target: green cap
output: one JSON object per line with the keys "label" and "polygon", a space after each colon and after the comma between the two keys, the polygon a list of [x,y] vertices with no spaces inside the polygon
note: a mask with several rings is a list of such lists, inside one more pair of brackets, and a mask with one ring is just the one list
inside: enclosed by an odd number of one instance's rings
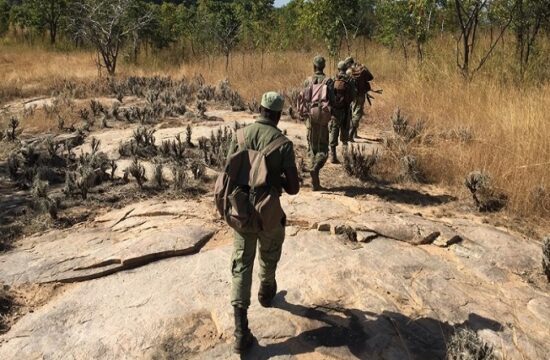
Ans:
{"label": "green cap", "polygon": [[324,69],[326,65],[326,63],[325,58],[319,55],[318,55],[314,58],[313,63],[313,65],[320,69]]}
{"label": "green cap", "polygon": [[284,99],[279,93],[275,92],[267,92],[262,96],[261,105],[263,107],[272,111],[279,112],[283,111],[284,103]]}
{"label": "green cap", "polygon": [[351,57],[347,57],[344,61],[348,67],[349,67],[355,63],[354,58],[350,56]]}
{"label": "green cap", "polygon": [[347,63],[344,61],[340,61],[338,64],[338,70],[342,71],[346,71],[348,67]]}

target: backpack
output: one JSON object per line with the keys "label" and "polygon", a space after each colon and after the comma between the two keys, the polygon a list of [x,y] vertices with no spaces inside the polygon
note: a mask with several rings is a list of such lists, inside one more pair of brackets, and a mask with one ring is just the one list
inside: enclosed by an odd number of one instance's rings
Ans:
{"label": "backpack", "polygon": [[358,65],[352,69],[351,74],[356,81],[357,91],[359,95],[364,95],[368,93],[371,89],[370,81],[371,81],[375,78],[368,69],[362,65]]}
{"label": "backpack", "polygon": [[304,117],[309,118],[311,122],[315,124],[326,125],[330,122],[332,113],[329,97],[329,89],[327,83],[328,78],[326,78],[320,83],[315,83],[313,78],[309,78],[309,85],[300,93],[298,101],[298,108],[301,116]]}
{"label": "backpack", "polygon": [[246,148],[244,128],[238,130],[236,134],[239,150],[230,156],[223,171],[218,177],[214,190],[216,207],[222,218],[234,229],[240,232],[250,232],[269,231],[280,225],[284,215],[279,199],[280,195],[279,191],[267,183],[268,170],[266,163],[266,158],[290,140],[283,136],[277,138],[260,151]]}
{"label": "backpack", "polygon": [[335,95],[335,102],[334,107],[338,109],[342,109],[349,106],[353,102],[352,95],[349,82],[342,78],[337,78],[334,83]]}

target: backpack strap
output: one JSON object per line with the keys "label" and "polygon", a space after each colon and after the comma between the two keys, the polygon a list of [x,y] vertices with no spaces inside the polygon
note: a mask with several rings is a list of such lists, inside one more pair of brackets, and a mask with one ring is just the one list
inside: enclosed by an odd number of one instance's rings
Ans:
{"label": "backpack strap", "polygon": [[284,136],[280,136],[267,145],[264,149],[261,150],[261,153],[266,157],[273,153],[273,152],[277,150],[285,144],[289,142],[290,142],[290,140]]}
{"label": "backpack strap", "polygon": [[237,130],[236,135],[238,147],[241,149],[246,149],[245,133],[244,128],[240,128],[242,129]]}

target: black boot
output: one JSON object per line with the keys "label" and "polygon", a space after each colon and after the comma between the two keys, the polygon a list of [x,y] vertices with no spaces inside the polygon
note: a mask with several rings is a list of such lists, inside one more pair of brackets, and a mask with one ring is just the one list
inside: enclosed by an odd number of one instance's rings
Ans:
{"label": "black boot", "polygon": [[261,306],[266,307],[266,308],[271,307],[272,301],[275,296],[277,292],[277,284],[275,280],[274,284],[267,284],[261,283],[260,288],[258,294],[258,300],[261,305]]}
{"label": "black boot", "polygon": [[252,346],[254,338],[249,328],[248,328],[247,309],[234,306],[235,333],[234,334],[235,338],[234,342],[233,349],[235,353],[240,354],[244,352]]}
{"label": "black boot", "polygon": [[339,162],[337,155],[336,147],[331,147],[330,153],[331,159],[331,163],[334,164],[340,164],[340,160]]}
{"label": "black boot", "polygon": [[319,170],[312,170],[310,173],[312,185],[312,190],[315,191],[320,191],[321,189],[319,175]]}

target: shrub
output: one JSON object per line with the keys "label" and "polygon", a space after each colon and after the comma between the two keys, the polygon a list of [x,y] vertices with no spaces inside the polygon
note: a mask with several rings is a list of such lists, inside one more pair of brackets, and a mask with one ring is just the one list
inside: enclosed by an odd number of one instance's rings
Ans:
{"label": "shrub", "polygon": [[186,128],[186,144],[191,147],[193,147],[194,146],[192,142],[192,129],[190,124],[188,124]]}
{"label": "shrub", "polygon": [[105,108],[103,106],[99,101],[95,100],[92,99],[90,102],[90,108],[92,112],[92,114],[96,117],[98,117],[100,114],[105,112]]}
{"label": "shrub", "polygon": [[21,161],[19,155],[15,152],[13,152],[9,154],[7,162],[8,168],[9,173],[12,180],[16,180],[18,176],[18,172],[21,166]]}
{"label": "shrub", "polygon": [[15,300],[12,295],[8,291],[8,287],[0,283],[0,334],[5,333],[9,328],[7,321],[7,316],[15,305]]}
{"label": "shrub", "polygon": [[186,189],[187,181],[187,176],[184,167],[176,164],[172,167],[173,181],[173,187],[175,191],[183,191]]}
{"label": "shrub", "polygon": [[192,173],[195,180],[199,180],[203,179],[206,174],[206,168],[204,164],[200,161],[199,160],[195,160],[191,162],[190,168]]}
{"label": "shrub", "polygon": [[471,192],[475,203],[478,210],[483,212],[487,211],[489,212],[498,211],[505,207],[507,202],[507,196],[504,194],[496,190],[493,185],[489,175],[480,171],[475,171],[466,176],[465,185]]}
{"label": "shrub", "polygon": [[111,160],[110,165],[111,171],[110,175],[111,177],[111,181],[113,181],[115,177],[116,169],[117,171],[118,166],[115,160]]}
{"label": "shrub", "polygon": [[402,157],[400,161],[401,168],[400,175],[400,179],[404,181],[418,182],[423,181],[423,177],[417,159],[414,155],[409,154]]}
{"label": "shrub", "polygon": [[19,120],[15,117],[11,117],[9,120],[9,128],[6,132],[6,137],[8,141],[13,141],[17,140],[18,131],[17,130],[20,124]]}
{"label": "shrub", "polygon": [[130,175],[134,177],[140,189],[143,189],[143,185],[147,180],[145,176],[145,169],[143,165],[139,163],[138,159],[136,158],[135,158],[130,166],[129,165],[128,171]]}
{"label": "shrub", "polygon": [[57,201],[50,198],[47,193],[48,191],[48,182],[42,181],[40,179],[37,175],[33,183],[31,192],[33,199],[35,209],[44,212],[48,212],[52,219],[57,219],[58,209],[59,205]]}
{"label": "shrub", "polygon": [[402,114],[400,108],[397,108],[394,113],[391,119],[393,129],[395,134],[399,136],[408,142],[412,141],[424,131],[425,127],[424,121],[420,120],[416,122],[414,126],[411,126],[408,119]]}
{"label": "shrub", "polygon": [[372,170],[379,158],[378,152],[368,153],[365,147],[351,145],[344,153],[344,168],[347,173],[363,181],[367,181],[372,179]]}
{"label": "shrub", "polygon": [[205,114],[207,110],[206,103],[206,101],[204,100],[198,100],[196,104],[196,107],[200,118],[206,118],[206,116]]}
{"label": "shrub", "polygon": [[130,156],[142,158],[150,158],[156,156],[158,152],[157,146],[155,144],[155,139],[154,134],[156,130],[143,127],[140,127],[134,130],[133,137],[129,142],[125,143],[120,143],[118,151],[121,156],[124,157]]}
{"label": "shrub", "polygon": [[159,162],[155,164],[154,170],[154,174],[155,184],[156,184],[158,188],[162,188],[164,184],[163,171],[163,164]]}
{"label": "shrub", "polygon": [[475,331],[466,328],[464,329],[459,329],[451,338],[447,345],[447,351],[446,360],[492,360],[496,358],[493,352],[493,348],[482,340],[479,337]]}

